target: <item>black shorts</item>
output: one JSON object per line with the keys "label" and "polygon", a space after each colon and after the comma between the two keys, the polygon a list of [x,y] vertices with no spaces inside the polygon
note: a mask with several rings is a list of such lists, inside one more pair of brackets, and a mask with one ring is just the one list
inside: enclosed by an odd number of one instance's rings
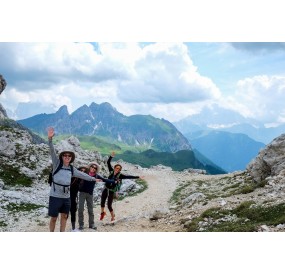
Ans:
{"label": "black shorts", "polygon": [[52,217],[58,217],[59,212],[60,213],[64,213],[68,215],[70,210],[71,205],[70,198],[59,198],[50,196],[49,198],[49,202],[48,215]]}

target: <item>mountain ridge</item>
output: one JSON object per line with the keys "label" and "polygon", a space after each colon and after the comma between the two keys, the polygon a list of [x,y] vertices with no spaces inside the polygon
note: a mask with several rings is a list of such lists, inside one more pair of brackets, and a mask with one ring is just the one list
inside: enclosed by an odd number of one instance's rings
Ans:
{"label": "mountain ridge", "polygon": [[223,131],[233,133],[242,133],[247,135],[254,140],[262,143],[267,144],[277,137],[285,132],[285,124],[281,124],[275,127],[269,127],[263,123],[254,119],[248,118],[241,116],[238,112],[217,106],[216,104],[212,106],[203,108],[200,113],[190,116],[184,118],[180,120],[173,123],[181,133],[185,136],[189,135],[194,132],[199,131]]}
{"label": "mountain ridge", "polygon": [[80,107],[71,114],[68,113],[66,106],[62,106],[55,114],[41,114],[22,120],[16,121],[19,123],[39,134],[45,134],[47,126],[53,126],[58,134],[94,135],[111,137],[114,140],[122,141],[130,145],[144,145],[157,150],[162,151],[175,152],[181,150],[192,150],[191,146],[188,140],[177,130],[175,126],[165,119],[159,119],[149,115],[138,115],[126,116],[118,112],[111,104],[106,102],[99,104],[92,102],[88,108],[87,104]]}

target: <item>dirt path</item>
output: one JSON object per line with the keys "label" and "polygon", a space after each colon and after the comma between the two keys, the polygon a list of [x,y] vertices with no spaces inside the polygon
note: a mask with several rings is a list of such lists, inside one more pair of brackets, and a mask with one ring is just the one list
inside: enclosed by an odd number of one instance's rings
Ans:
{"label": "dirt path", "polygon": [[[149,220],[149,216],[156,210],[160,210],[164,211],[168,210],[169,204],[168,202],[177,185],[175,178],[172,171],[162,172],[151,169],[147,169],[139,170],[128,164],[124,164],[123,166],[129,174],[144,176],[146,181],[147,181],[148,187],[145,191],[135,196],[129,197],[121,201],[116,201],[113,206],[116,217],[116,221],[111,223],[110,221],[111,217],[108,210],[106,208],[107,215],[103,221],[99,221],[100,207],[96,206],[94,210],[95,214],[95,219],[98,232],[132,232],[155,231],[160,231],[156,226],[155,222]],[[88,220],[87,214],[85,215],[86,222]],[[71,230],[69,224],[67,231]],[[88,228],[83,231],[90,231]]]}
{"label": "dirt path", "polygon": [[[163,231],[175,231],[174,227],[170,225],[167,228],[161,227],[157,221],[152,221],[148,218],[153,214],[155,210],[167,211],[169,207],[169,200],[173,192],[177,186],[177,177],[173,171],[166,169],[161,170],[153,169],[139,169],[132,165],[123,162],[123,167],[127,174],[143,176],[147,183],[148,187],[145,191],[135,196],[129,197],[121,201],[116,201],[113,205],[114,211],[116,215],[116,219],[115,222],[110,222],[111,217],[107,207],[106,210],[107,215],[103,221],[99,221],[100,211],[100,206],[96,205],[94,208],[95,220],[95,224],[97,227],[97,232],[140,232]],[[27,231],[48,231],[48,225],[43,226],[29,225]],[[85,224],[88,224],[88,217],[87,210],[85,207],[84,216]],[[67,223],[66,232],[71,231],[70,217]],[[89,232],[94,231],[86,227],[83,232]],[[56,227],[56,231],[59,231],[59,220]]]}

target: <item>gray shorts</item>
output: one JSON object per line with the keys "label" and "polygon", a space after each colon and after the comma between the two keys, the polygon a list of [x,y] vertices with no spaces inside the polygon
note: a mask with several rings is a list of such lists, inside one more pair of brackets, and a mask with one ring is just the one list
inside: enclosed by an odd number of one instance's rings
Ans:
{"label": "gray shorts", "polygon": [[59,198],[50,196],[49,198],[49,202],[48,215],[52,217],[58,217],[59,212],[60,213],[64,213],[68,215],[70,210],[71,204],[70,198]]}

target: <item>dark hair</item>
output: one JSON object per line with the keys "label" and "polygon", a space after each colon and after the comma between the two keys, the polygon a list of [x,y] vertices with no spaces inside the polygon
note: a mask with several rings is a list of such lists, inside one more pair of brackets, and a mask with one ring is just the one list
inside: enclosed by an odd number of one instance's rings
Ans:
{"label": "dark hair", "polygon": [[121,171],[122,167],[122,165],[118,164],[117,164],[113,166],[115,167],[114,168],[118,167],[119,166]]}
{"label": "dark hair", "polygon": [[[85,172],[88,172],[88,167],[84,166],[82,166],[78,168],[79,171],[87,173]],[[83,170],[85,171],[82,171]]]}

